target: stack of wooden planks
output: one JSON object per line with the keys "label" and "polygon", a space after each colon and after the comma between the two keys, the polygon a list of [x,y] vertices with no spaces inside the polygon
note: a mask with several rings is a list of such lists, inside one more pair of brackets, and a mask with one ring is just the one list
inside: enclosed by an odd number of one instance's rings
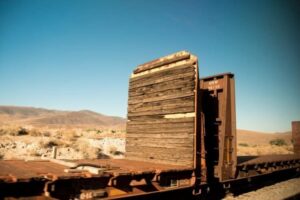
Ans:
{"label": "stack of wooden planks", "polygon": [[198,77],[198,63],[196,57],[185,51],[182,51],[177,53],[140,65],[135,69],[130,79],[129,85],[128,116],[126,142],[126,158],[135,160],[146,161],[150,161],[154,163],[162,163],[189,166],[194,166],[195,127],[196,108]]}

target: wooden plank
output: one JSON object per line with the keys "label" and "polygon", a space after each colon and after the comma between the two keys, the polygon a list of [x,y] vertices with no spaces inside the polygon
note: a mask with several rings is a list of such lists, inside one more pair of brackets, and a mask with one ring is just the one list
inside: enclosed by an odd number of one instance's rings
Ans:
{"label": "wooden plank", "polygon": [[137,112],[133,112],[135,113],[130,112],[128,113],[128,117],[144,116],[155,115],[161,115],[170,114],[183,113],[187,113],[194,112],[194,106],[184,106],[186,107],[181,107],[165,109],[155,110],[151,111]]}
{"label": "wooden plank", "polygon": [[[135,147],[156,147],[169,148],[167,149],[174,148],[180,149],[183,148],[193,148],[193,139],[191,142],[187,143],[165,143],[161,142],[157,143],[144,143],[143,141],[142,145],[137,141],[129,141],[126,144],[129,148],[130,146]],[[141,140],[140,142],[142,142]]]}
{"label": "wooden plank", "polygon": [[145,116],[129,117],[127,115],[127,119],[131,121],[148,121],[146,120],[152,121],[157,120],[164,119],[164,116],[166,115],[151,115],[149,116]]}
{"label": "wooden plank", "polygon": [[129,104],[128,107],[128,111],[133,110],[131,109],[136,109],[146,107],[153,107],[163,105],[169,106],[170,105],[180,105],[186,102],[194,102],[194,97],[192,96],[186,96],[188,97],[184,97],[176,99],[169,99],[160,101],[152,102],[141,102],[133,104]]}
{"label": "wooden plank", "polygon": [[185,148],[191,148],[192,150],[193,146],[193,141],[190,143],[182,143],[184,144],[174,143],[170,144],[166,143],[146,143],[141,146],[138,142],[135,142],[131,141],[125,144],[129,147],[131,146],[134,147],[156,147],[169,148],[167,149],[174,148],[178,148],[176,149]]}
{"label": "wooden plank", "polygon": [[128,112],[139,112],[144,111],[166,109],[170,109],[174,108],[179,105],[181,106],[179,107],[193,106],[194,104],[194,100],[192,96],[190,96],[188,97],[176,99],[167,100],[154,102],[149,102],[143,103],[131,104],[128,108]]}
{"label": "wooden plank", "polygon": [[135,82],[150,80],[155,79],[159,77],[162,77],[168,75],[182,73],[186,71],[187,70],[191,71],[191,68],[195,68],[194,66],[194,62],[192,61],[188,61],[183,63],[173,67],[174,68],[168,68],[162,69],[158,71],[152,73],[146,74],[139,76],[135,77],[131,77],[129,81],[131,82],[129,83],[137,83]]}
{"label": "wooden plank", "polygon": [[139,132],[143,134],[148,134],[165,133],[174,133],[185,132],[189,132],[194,131],[194,127],[175,128],[171,129],[172,128],[168,129],[161,129],[159,128],[155,129],[149,128],[145,129],[141,127],[142,128],[128,128],[127,130],[127,134],[134,133],[139,133]]}
{"label": "wooden plank", "polygon": [[191,79],[195,78],[195,70],[194,72],[192,68],[186,72],[178,74],[170,75],[163,77],[159,77],[156,79],[149,80],[147,81],[139,81],[139,82],[134,84],[130,83],[129,86],[129,88],[130,90],[135,88],[144,87],[150,85],[161,83],[163,82],[175,80],[183,78],[191,78]]}
{"label": "wooden plank", "polygon": [[149,134],[135,133],[131,133],[126,135],[126,140],[132,138],[151,138],[168,139],[174,138],[181,139],[189,138],[193,137],[193,132],[185,132],[181,133],[167,133],[153,134]]}
{"label": "wooden plank", "polygon": [[[194,98],[192,97],[187,97],[190,99],[183,99],[185,100],[180,99],[180,101],[175,101],[167,104],[162,102],[147,103],[143,103],[135,105],[132,105],[128,107],[128,112],[131,113],[142,112],[149,111],[153,111],[164,110],[173,109],[181,107],[194,107]],[[178,106],[179,105],[181,106]]]}
{"label": "wooden plank", "polygon": [[128,138],[130,138],[132,134],[133,135],[140,135],[140,137],[150,137],[154,138],[155,137],[159,138],[163,136],[164,135],[168,136],[173,135],[175,136],[173,137],[180,135],[180,134],[184,136],[184,135],[188,134],[188,135],[193,132],[193,131],[192,127],[190,130],[181,130],[177,131],[171,130],[167,131],[163,130],[161,132],[157,131],[150,131],[152,130],[143,131],[137,130],[139,131],[133,130],[134,131],[129,131],[129,134],[127,134]]}
{"label": "wooden plank", "polygon": [[189,122],[177,123],[169,123],[151,124],[152,123],[146,124],[134,124],[130,123],[127,124],[127,128],[132,129],[140,128],[147,129],[164,129],[164,130],[180,128],[193,128],[194,126],[193,120]]}
{"label": "wooden plank", "polygon": [[[157,162],[157,160],[164,160],[168,162],[170,163],[168,164],[176,164],[184,162],[192,162],[193,153],[189,152],[184,154],[182,154],[178,152],[172,153],[174,154],[169,153],[163,154],[165,153],[157,153],[154,151],[150,151],[152,152],[130,152],[126,153],[126,158],[130,158],[134,157],[139,159],[138,160],[144,159],[144,158],[148,159],[152,159],[155,162]],[[191,155],[188,155],[189,154]],[[175,162],[177,163],[174,163]]]}
{"label": "wooden plank", "polygon": [[193,144],[193,137],[187,138],[180,138],[182,139],[174,138],[167,138],[163,140],[160,139],[162,138],[143,138],[140,137],[136,138],[126,138],[129,140],[125,140],[132,144],[133,143],[138,143],[138,147],[139,145],[154,144],[158,144],[163,143],[171,145],[174,144],[174,145],[179,144],[189,144],[187,145]]}
{"label": "wooden plank", "polygon": [[170,124],[177,123],[175,124],[182,123],[194,122],[194,118],[183,118],[167,119],[163,118],[163,119],[148,121],[128,121],[127,124],[129,125],[146,124]]}
{"label": "wooden plank", "polygon": [[185,78],[182,78],[175,80],[168,81],[152,85],[144,86],[145,87],[136,88],[129,90],[129,97],[137,96],[154,93],[159,92],[163,92],[163,91],[175,89],[180,88],[184,88],[191,87],[195,88],[195,83],[193,80],[193,78],[189,77],[188,78],[184,77]]}
{"label": "wooden plank", "polygon": [[[166,115],[154,115],[156,116],[150,115],[151,116],[146,116],[130,117],[126,118],[130,121],[135,121],[140,122],[148,120],[151,121],[166,119],[165,116]],[[190,117],[188,118],[195,118],[192,116]]]}
{"label": "wooden plank", "polygon": [[143,72],[149,70],[165,65],[176,62],[183,60],[188,59],[190,58],[190,54],[186,52],[179,52],[179,53],[171,55],[154,60],[143,64],[138,66],[134,71],[135,74]]}
{"label": "wooden plank", "polygon": [[163,100],[177,99],[185,97],[194,96],[194,91],[187,91],[177,94],[171,94],[163,96],[147,98],[148,99],[137,99],[137,100],[129,98],[128,103],[129,104],[145,103],[150,102],[165,101]]}
{"label": "wooden plank", "polygon": [[175,149],[172,150],[172,152],[164,153],[158,153],[152,150],[155,148],[151,148],[151,151],[149,152],[143,152],[139,151],[131,152],[126,153],[126,157],[130,159],[132,158],[137,160],[148,159],[152,160],[153,162],[157,162],[161,160],[163,160],[168,163],[173,164],[181,164],[186,163],[184,164],[192,165],[193,161],[193,151],[185,152],[187,153],[182,153],[179,151],[174,151]]}
{"label": "wooden plank", "polygon": [[184,159],[157,159],[153,159],[146,157],[138,157],[135,155],[127,154],[126,157],[129,160],[134,160],[141,161],[149,163],[153,163],[168,164],[176,165],[181,166],[185,166],[192,167],[192,161],[191,163],[190,159],[182,160]]}
{"label": "wooden plank", "polygon": [[157,157],[161,156],[162,157],[170,156],[170,159],[172,159],[172,157],[182,158],[188,158],[193,157],[193,149],[189,147],[187,148],[170,148],[156,147],[138,146],[129,146],[127,147],[126,148],[126,154],[130,153],[134,154],[139,155],[149,154]]}
{"label": "wooden plank", "polygon": [[168,90],[152,93],[136,96],[129,96],[129,101],[140,101],[146,99],[158,97],[164,97],[173,94],[180,94],[182,93],[194,91],[196,89],[192,86],[189,87],[177,88],[176,89]]}
{"label": "wooden plank", "polygon": [[173,89],[163,90],[164,91],[151,92],[138,95],[130,95],[130,92],[129,95],[129,99],[131,100],[135,100],[149,98],[155,97],[168,95],[173,93],[182,93],[188,91],[193,91],[195,90],[194,85],[191,84],[190,86],[180,87],[178,87]]}
{"label": "wooden plank", "polygon": [[126,157],[137,158],[146,158],[153,159],[153,161],[157,159],[162,160],[172,161],[183,162],[181,161],[190,162],[188,161],[192,162],[193,154],[193,150],[192,152],[190,151],[187,153],[181,154],[180,151],[177,151],[172,154],[168,153],[156,153],[156,152],[152,150],[151,152],[130,152],[126,153]]}

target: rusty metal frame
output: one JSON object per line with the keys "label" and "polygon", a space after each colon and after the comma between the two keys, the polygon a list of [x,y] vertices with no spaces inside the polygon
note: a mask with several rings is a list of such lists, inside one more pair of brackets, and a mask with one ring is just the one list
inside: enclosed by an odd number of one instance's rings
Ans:
{"label": "rusty metal frame", "polygon": [[204,126],[205,128],[202,138],[205,138],[206,148],[205,146],[206,153],[206,164],[209,169],[207,172],[207,177],[208,181],[225,181],[223,180],[234,178],[237,161],[236,152],[236,127],[235,104],[235,96],[234,75],[231,73],[226,73],[203,78],[200,79],[201,102],[200,102],[205,118]]}

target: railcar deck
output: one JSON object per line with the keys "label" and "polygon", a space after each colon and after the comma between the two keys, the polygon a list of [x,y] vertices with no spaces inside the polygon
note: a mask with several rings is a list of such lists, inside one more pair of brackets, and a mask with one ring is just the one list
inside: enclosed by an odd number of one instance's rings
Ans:
{"label": "railcar deck", "polygon": [[[19,180],[27,180],[41,178],[48,178],[53,177],[58,178],[60,177],[69,178],[81,176],[88,176],[93,177],[106,176],[133,175],[143,174],[150,173],[157,174],[171,172],[192,171],[193,169],[189,167],[184,166],[180,166],[168,164],[162,164],[147,162],[130,160],[126,159],[96,159],[92,160],[64,160],[62,163],[49,160],[32,160],[28,161],[22,160],[0,160],[0,181],[8,181],[13,182]],[[80,167],[87,167],[85,166],[98,168],[103,169],[103,173],[95,174],[88,172]],[[66,173],[66,169],[69,169],[68,163],[72,163],[77,164],[78,170],[67,172]]]}
{"label": "railcar deck", "polygon": [[249,165],[262,164],[269,163],[284,162],[291,161],[295,161],[300,160],[300,155],[294,154],[284,154],[280,155],[269,155],[251,156],[237,156],[238,166]]}
{"label": "railcar deck", "polygon": [[[31,160],[27,161],[23,160],[0,160],[0,182],[14,182],[35,180],[42,179],[71,179],[81,177],[108,177],[148,175],[152,173],[153,178],[162,173],[172,173],[193,172],[193,168],[186,166],[181,166],[169,164],[163,164],[148,162],[125,159],[94,159],[90,160],[65,160],[61,162],[58,160]],[[238,156],[238,168],[244,168],[254,166],[274,166],[287,165],[290,167],[299,167],[300,163],[300,155],[290,154],[284,155],[274,155],[252,156]],[[98,173],[91,173],[83,167],[90,167],[102,169],[102,171]],[[68,169],[76,169],[72,170],[68,171]],[[71,162],[72,167],[69,166]]]}

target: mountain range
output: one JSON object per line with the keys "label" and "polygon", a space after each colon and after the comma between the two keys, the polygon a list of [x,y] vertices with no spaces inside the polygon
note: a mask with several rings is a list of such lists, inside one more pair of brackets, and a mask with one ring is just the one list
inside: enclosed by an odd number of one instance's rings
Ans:
{"label": "mountain range", "polygon": [[126,119],[120,117],[110,116],[105,115],[88,110],[72,111],[49,110],[49,109],[29,107],[5,106],[0,106],[0,125],[14,124],[15,125],[31,125],[39,127],[43,126],[52,127],[86,127],[121,128],[125,128],[126,123]]}

